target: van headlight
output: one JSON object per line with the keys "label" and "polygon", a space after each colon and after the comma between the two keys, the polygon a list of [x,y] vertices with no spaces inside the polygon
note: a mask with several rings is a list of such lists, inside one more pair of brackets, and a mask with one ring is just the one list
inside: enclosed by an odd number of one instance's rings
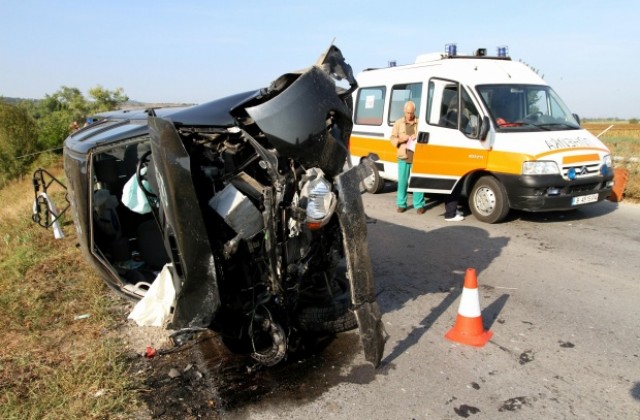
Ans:
{"label": "van headlight", "polygon": [[602,164],[600,169],[600,173],[604,176],[608,175],[609,174],[611,169],[612,169],[612,159],[611,155],[605,155],[602,160]]}
{"label": "van headlight", "polygon": [[309,229],[314,230],[321,228],[329,221],[335,210],[337,202],[337,198],[332,190],[332,184],[325,179],[323,174],[320,172],[312,179],[305,184],[302,190],[302,196],[307,198],[306,211],[306,224]]}
{"label": "van headlight", "polygon": [[523,165],[522,171],[523,175],[539,175],[556,174],[560,174],[559,168],[556,162],[552,161],[525,161]]}

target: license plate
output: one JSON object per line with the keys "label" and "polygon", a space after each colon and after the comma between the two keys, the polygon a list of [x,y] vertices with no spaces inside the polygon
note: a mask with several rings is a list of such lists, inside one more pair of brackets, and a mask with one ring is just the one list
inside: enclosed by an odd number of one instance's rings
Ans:
{"label": "license plate", "polygon": [[573,197],[572,200],[572,205],[578,205],[590,203],[595,202],[598,200],[598,194],[596,193],[597,194],[592,194],[588,195]]}

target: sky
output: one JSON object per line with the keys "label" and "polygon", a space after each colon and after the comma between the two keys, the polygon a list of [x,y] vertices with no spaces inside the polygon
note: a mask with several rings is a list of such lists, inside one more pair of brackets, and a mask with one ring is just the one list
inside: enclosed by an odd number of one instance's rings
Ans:
{"label": "sky", "polygon": [[387,1],[314,1],[126,0],[95,1],[87,0],[0,0],[0,96],[40,99],[64,86],[78,88],[86,96],[89,89],[99,85],[111,91],[121,87],[131,100],[160,103],[201,103],[229,95],[266,86],[281,74],[310,66],[332,42],[338,46],[356,74],[366,68],[387,66],[389,61],[396,61],[398,65],[412,63],[417,55],[432,52],[444,52],[446,44],[455,43],[459,54],[469,54],[478,48],[486,48],[489,54],[495,54],[497,46],[507,46],[513,60],[525,62],[536,69],[563,99],[570,109],[582,118],[640,118],[640,2],[633,0],[584,1],[548,0],[520,2],[506,0],[393,2]]}

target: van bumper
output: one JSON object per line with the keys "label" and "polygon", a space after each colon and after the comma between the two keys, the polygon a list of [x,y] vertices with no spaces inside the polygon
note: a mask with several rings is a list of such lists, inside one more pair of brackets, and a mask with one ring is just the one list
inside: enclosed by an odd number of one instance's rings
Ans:
{"label": "van bumper", "polygon": [[[600,175],[569,181],[558,175],[514,175],[506,174],[496,175],[506,188],[509,200],[509,206],[513,209],[535,212],[566,210],[574,209],[584,205],[602,201],[611,195],[613,183],[613,171],[609,171],[606,175]],[[573,198],[593,195],[597,193],[597,199],[584,203],[576,203]]]}

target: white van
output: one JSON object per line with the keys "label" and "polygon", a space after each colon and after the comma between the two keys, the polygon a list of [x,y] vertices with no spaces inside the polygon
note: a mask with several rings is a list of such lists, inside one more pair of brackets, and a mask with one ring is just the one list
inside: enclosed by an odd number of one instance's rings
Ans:
{"label": "white van", "polygon": [[489,223],[501,222],[511,209],[538,211],[568,210],[603,200],[610,195],[613,182],[613,171],[610,152],[600,140],[581,127],[578,116],[572,113],[547,83],[525,64],[513,61],[505,54],[487,57],[485,49],[480,49],[470,56],[441,53],[419,55],[414,64],[366,70],[356,76],[359,86],[354,93],[354,125],[350,140],[351,163],[369,165],[372,171],[365,183],[366,190],[374,194],[382,190],[385,180],[397,181],[397,162],[395,149],[389,141],[394,121],[402,117],[404,103],[409,100],[415,101],[419,133],[408,190],[447,195],[457,187],[468,200],[469,208],[477,219]]}

